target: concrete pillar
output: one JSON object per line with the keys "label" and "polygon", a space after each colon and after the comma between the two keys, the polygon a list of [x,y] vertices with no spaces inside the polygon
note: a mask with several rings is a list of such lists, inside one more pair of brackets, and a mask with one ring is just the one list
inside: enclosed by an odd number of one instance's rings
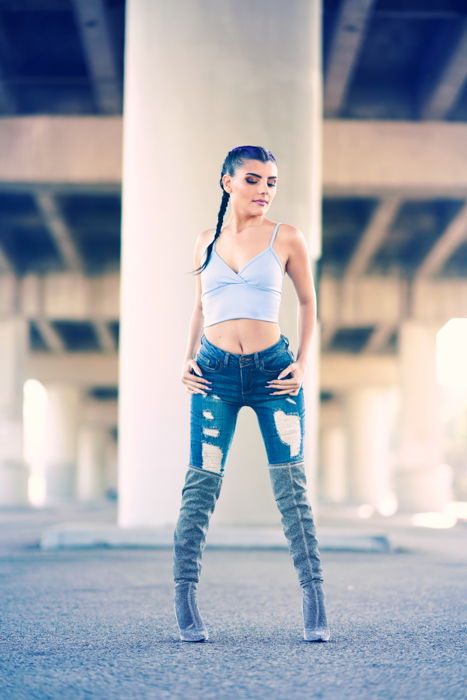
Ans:
{"label": "concrete pillar", "polygon": [[347,432],[348,454],[348,493],[350,503],[358,505],[367,504],[378,510],[386,508],[388,501],[393,499],[391,464],[391,448],[394,393],[385,387],[360,387],[349,390],[345,397],[345,405],[344,409]]}
{"label": "concrete pillar", "polygon": [[98,425],[83,425],[79,431],[78,442],[78,448],[77,491],[76,496],[79,501],[96,501],[105,499],[107,476],[107,445],[110,439],[108,431],[105,427]]}
{"label": "concrete pillar", "polygon": [[[156,0],[128,0],[126,7],[126,31],[122,192],[122,238],[119,371],[119,523],[122,527],[174,523],[178,515],[181,488],[189,456],[189,395],[179,379],[188,334],[194,286],[192,251],[197,233],[216,224],[222,192],[218,184],[221,164],[230,148],[245,144],[257,144],[271,149],[277,160],[281,184],[269,216],[275,220],[298,225],[317,251],[319,232],[315,223],[320,201],[319,143],[321,3],[299,0],[277,5],[266,22],[263,4],[249,3],[246,15],[233,0],[208,5],[202,0],[185,3],[181,14],[179,4]],[[219,523],[237,521],[239,498],[231,500],[228,494],[241,491],[243,500],[242,521],[278,522],[265,463],[265,454],[255,416],[250,413],[238,424],[228,468],[224,493],[214,513]],[[285,281],[281,313],[282,329],[295,341],[297,298],[292,286]],[[241,459],[234,450],[241,444]],[[310,379],[310,392],[318,390]]]}
{"label": "concrete pillar", "polygon": [[320,481],[321,489],[320,494],[322,497],[323,501],[336,504],[345,502],[347,497],[347,438],[345,430],[342,425],[335,425],[322,429],[320,439]]}
{"label": "concrete pillar", "polygon": [[29,471],[23,457],[23,418],[22,420],[24,371],[28,344],[28,324],[25,319],[17,317],[9,317],[0,320],[0,506],[16,506],[29,504],[28,493],[28,481]]}
{"label": "concrete pillar", "polygon": [[67,384],[53,383],[46,383],[47,394],[45,455],[44,464],[45,490],[44,505],[51,505],[73,500],[76,496],[76,483],[78,432],[82,400],[81,389]]}
{"label": "concrete pillar", "polygon": [[443,461],[443,431],[441,405],[442,401],[442,389],[436,377],[436,336],[441,324],[422,322],[410,319],[401,323],[399,334],[399,348],[401,399],[400,420],[400,450],[395,483],[396,483],[399,510],[407,512],[426,511],[441,511],[453,497],[452,488],[452,468]]}

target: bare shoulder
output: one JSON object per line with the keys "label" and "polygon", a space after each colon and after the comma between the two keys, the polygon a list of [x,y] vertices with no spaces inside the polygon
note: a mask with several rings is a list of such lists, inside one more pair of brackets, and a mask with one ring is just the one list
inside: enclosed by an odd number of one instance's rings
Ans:
{"label": "bare shoulder", "polygon": [[198,233],[195,240],[193,258],[194,256],[194,263],[196,267],[199,267],[203,258],[205,250],[214,237],[215,229],[207,229]]}
{"label": "bare shoulder", "polygon": [[[193,258],[194,268],[198,271],[200,267],[205,258],[204,254],[206,249],[213,238],[214,237],[215,229],[207,229],[197,233],[195,240],[193,254]],[[196,273],[195,278],[195,307],[196,305],[201,312],[202,308],[201,298],[202,292],[201,275]]]}
{"label": "bare shoulder", "polygon": [[210,228],[204,230],[200,232],[199,237],[203,240],[207,240],[205,241],[210,242],[214,236],[216,228]]}
{"label": "bare shoulder", "polygon": [[216,228],[209,228],[211,229],[206,229],[202,231],[197,235],[196,242],[196,247],[202,252],[209,244],[213,240]]}
{"label": "bare shoulder", "polygon": [[298,261],[307,260],[307,246],[305,236],[299,227],[284,223],[279,227],[278,238],[280,234],[280,241],[282,242],[285,259],[284,268],[290,276],[294,270]]}
{"label": "bare shoulder", "polygon": [[279,229],[279,233],[281,233],[281,237],[285,240],[292,242],[297,239],[304,237],[302,231],[297,227],[290,224],[281,223]]}

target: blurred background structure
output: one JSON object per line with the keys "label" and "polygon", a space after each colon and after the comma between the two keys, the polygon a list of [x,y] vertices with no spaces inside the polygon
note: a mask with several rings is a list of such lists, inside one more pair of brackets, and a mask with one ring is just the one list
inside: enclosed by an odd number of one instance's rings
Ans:
{"label": "blurred background structure", "polygon": [[[191,306],[193,241],[197,231],[215,226],[220,197],[217,180],[227,150],[247,142],[269,147],[278,159],[279,175],[278,207],[267,216],[299,226],[309,238],[318,295],[316,457],[312,470],[315,505],[351,506],[364,514],[429,513],[455,523],[467,501],[467,10],[465,0],[297,0],[263,3],[120,0],[0,0],[0,505],[37,507],[71,501],[120,500],[119,525],[159,524],[174,521],[188,453],[188,396],[179,379]],[[222,522],[266,524],[278,519],[268,490],[258,429],[246,415],[240,421],[225,477],[231,484],[214,516]],[[282,313],[284,333],[295,338],[295,303],[289,285]],[[121,455],[122,429],[133,421],[124,442]],[[316,196],[321,211],[311,210]]]}

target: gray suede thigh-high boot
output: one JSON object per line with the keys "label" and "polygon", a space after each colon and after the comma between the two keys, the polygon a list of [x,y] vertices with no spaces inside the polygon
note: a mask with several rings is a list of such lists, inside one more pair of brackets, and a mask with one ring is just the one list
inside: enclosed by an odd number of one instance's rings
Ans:
{"label": "gray suede thigh-high boot", "polygon": [[203,641],[208,639],[208,632],[199,614],[196,597],[196,591],[202,567],[201,561],[210,519],[220,493],[223,480],[223,475],[200,468],[190,467],[187,470],[182,491],[182,501],[179,516],[174,532],[173,563],[173,574],[175,585],[174,607],[181,641]]}
{"label": "gray suede thigh-high boot", "polygon": [[269,473],[275,500],[279,509],[284,532],[303,593],[303,601],[302,605],[304,624],[303,638],[307,641],[329,641],[330,631],[327,620],[325,606],[325,594],[322,587],[323,575],[311,506],[308,499],[306,478],[303,461],[284,464],[269,464]]}

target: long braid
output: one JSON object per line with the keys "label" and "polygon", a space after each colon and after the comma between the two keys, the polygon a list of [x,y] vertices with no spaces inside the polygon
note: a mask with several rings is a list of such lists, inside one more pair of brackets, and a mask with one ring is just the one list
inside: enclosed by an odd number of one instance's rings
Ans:
{"label": "long braid", "polygon": [[205,253],[205,258],[204,263],[191,272],[195,274],[200,274],[205,268],[209,262],[212,252],[213,246],[221,231],[224,217],[230,199],[230,195],[224,188],[222,180],[223,175],[227,173],[233,177],[238,167],[242,165],[245,160],[253,159],[264,162],[271,161],[275,161],[273,154],[268,150],[261,147],[248,145],[235,148],[228,152],[223,164],[219,181],[220,186],[222,190],[222,197],[217,219],[216,231],[213,239],[207,247]]}
{"label": "long braid", "polygon": [[220,208],[218,213],[216,229],[214,238],[209,247],[210,251],[211,251],[215,241],[220,234],[222,227],[224,217],[230,198],[230,194],[225,189],[223,191]]}

